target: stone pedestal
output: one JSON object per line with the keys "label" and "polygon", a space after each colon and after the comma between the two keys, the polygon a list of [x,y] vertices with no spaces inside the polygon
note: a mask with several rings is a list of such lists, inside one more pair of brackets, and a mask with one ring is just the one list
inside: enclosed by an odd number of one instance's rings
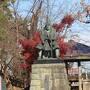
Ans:
{"label": "stone pedestal", "polygon": [[30,90],[70,90],[69,83],[68,83],[66,71],[64,63],[51,63],[47,64],[33,64],[32,67],[31,81]]}

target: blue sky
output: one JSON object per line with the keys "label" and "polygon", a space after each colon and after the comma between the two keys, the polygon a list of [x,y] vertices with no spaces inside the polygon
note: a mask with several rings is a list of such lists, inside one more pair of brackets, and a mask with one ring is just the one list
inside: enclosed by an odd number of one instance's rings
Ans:
{"label": "blue sky", "polygon": [[[26,16],[28,11],[32,4],[31,1],[33,0],[19,0],[18,12],[22,17]],[[16,4],[17,6],[17,3]]]}
{"label": "blue sky", "polygon": [[[70,13],[73,12],[77,12],[78,10],[79,8],[80,10],[80,0],[49,0],[50,2],[50,7],[53,9],[50,9],[50,11],[52,15],[51,16],[50,14],[52,23],[53,21],[57,21],[61,19],[64,15],[65,14],[68,12]],[[78,21],[75,21],[71,27],[70,29],[72,30],[69,32],[68,33],[68,39],[72,37],[69,36],[74,35],[78,35],[78,38],[77,38],[79,42],[80,42],[89,46],[90,46],[90,24],[85,24]],[[27,15],[27,11],[29,10],[32,5],[33,0],[20,0],[18,11],[20,15],[24,17],[25,16]],[[86,4],[87,2],[89,6],[90,4],[90,0],[85,0]],[[54,5],[52,8],[52,3]],[[62,13],[60,12],[62,9]],[[55,20],[53,19],[56,18]]]}

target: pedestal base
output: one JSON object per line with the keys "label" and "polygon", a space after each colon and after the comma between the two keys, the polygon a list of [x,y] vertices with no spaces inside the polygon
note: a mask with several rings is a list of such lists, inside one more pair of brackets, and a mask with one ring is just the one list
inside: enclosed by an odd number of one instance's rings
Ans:
{"label": "pedestal base", "polygon": [[68,81],[65,67],[64,63],[51,63],[47,64],[33,64],[32,67],[31,81],[30,90],[70,90],[69,84]]}

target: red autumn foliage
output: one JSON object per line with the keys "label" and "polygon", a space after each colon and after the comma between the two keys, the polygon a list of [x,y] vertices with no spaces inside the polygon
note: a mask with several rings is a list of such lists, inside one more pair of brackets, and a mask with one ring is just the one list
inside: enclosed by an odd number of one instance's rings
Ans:
{"label": "red autumn foliage", "polygon": [[22,63],[24,64],[20,64],[20,67],[24,69],[26,69],[30,67],[30,65],[26,64]]}
{"label": "red autumn foliage", "polygon": [[57,24],[53,24],[53,28],[56,29],[57,33],[59,31],[63,31],[65,29],[62,29],[66,26],[64,25],[67,25],[67,27],[71,26],[74,21],[74,19],[72,15],[68,15],[64,16],[64,17],[61,21],[61,22]]}
{"label": "red autumn foliage", "polygon": [[62,59],[66,53],[68,48],[68,44],[64,42],[64,38],[63,37],[59,37],[57,40],[57,42],[59,46],[60,50],[60,55]]}
{"label": "red autumn foliage", "polygon": [[31,39],[23,39],[25,40],[20,40],[20,44],[22,45],[23,49],[27,49],[36,47],[37,44],[38,43]]}
{"label": "red autumn foliage", "polygon": [[60,23],[58,24],[53,24],[53,28],[56,29],[57,33],[59,30],[60,32],[64,30],[63,29],[65,25],[64,23]]}
{"label": "red autumn foliage", "polygon": [[39,32],[35,32],[33,38],[33,40],[37,42],[37,44],[41,44],[42,42],[41,36]]}
{"label": "red autumn foliage", "polygon": [[24,52],[23,57],[24,60],[28,62],[32,62],[32,54],[29,52]]}
{"label": "red autumn foliage", "polygon": [[35,60],[37,59],[38,55],[38,49],[36,48],[28,48],[30,49],[26,49],[22,51],[22,55],[24,60],[27,62],[32,64],[34,61]]}
{"label": "red autumn foliage", "polygon": [[62,23],[66,24],[70,26],[74,21],[74,19],[72,15],[68,15],[64,16],[64,17],[61,22]]}
{"label": "red autumn foliage", "polygon": [[42,43],[41,37],[39,32],[35,32],[33,37],[34,38],[30,39],[19,40],[19,43],[22,45],[23,49],[35,48],[38,44]]}
{"label": "red autumn foliage", "polygon": [[42,43],[41,37],[39,32],[35,32],[33,38],[29,39],[27,39],[19,40],[19,42],[22,46],[22,47],[24,50],[22,52],[23,59],[27,62],[25,63],[29,63],[31,65],[34,61],[35,60],[37,59],[38,55],[38,49],[36,47],[37,45]]}

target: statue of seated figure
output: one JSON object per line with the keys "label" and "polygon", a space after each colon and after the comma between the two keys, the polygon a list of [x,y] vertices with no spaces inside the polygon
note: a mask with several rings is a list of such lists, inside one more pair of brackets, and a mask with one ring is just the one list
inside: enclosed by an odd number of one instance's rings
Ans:
{"label": "statue of seated figure", "polygon": [[41,37],[43,42],[42,47],[40,50],[39,54],[39,58],[55,58],[59,57],[59,50],[56,39],[56,34],[55,30],[54,30],[49,26],[46,25],[43,30],[42,32],[41,30]]}

